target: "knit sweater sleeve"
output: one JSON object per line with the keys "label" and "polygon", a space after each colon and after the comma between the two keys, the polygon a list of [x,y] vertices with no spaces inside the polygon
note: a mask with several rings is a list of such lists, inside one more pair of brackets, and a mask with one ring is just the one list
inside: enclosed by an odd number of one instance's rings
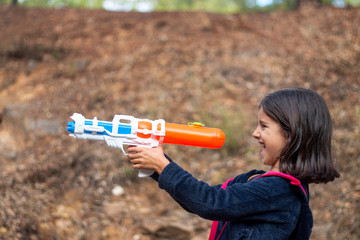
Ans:
{"label": "knit sweater sleeve", "polygon": [[[289,207],[286,201],[293,201],[296,197],[283,197],[291,191],[288,183],[284,179],[268,177],[249,182],[243,180],[249,176],[245,175],[236,178],[228,186],[225,190],[220,188],[220,185],[212,187],[205,183],[196,179],[189,173],[172,161],[163,171],[158,180],[160,188],[165,190],[182,206],[189,211],[194,213],[206,219],[226,221],[232,221],[243,220],[255,216],[259,218],[266,215],[266,219],[269,212],[278,213],[273,215],[278,215],[274,221],[287,221],[290,216],[285,216]],[[255,172],[247,174],[250,176]]]}

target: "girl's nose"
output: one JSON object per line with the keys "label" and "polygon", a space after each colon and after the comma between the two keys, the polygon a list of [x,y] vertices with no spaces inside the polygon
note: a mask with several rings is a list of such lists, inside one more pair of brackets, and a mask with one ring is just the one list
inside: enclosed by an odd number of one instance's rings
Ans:
{"label": "girl's nose", "polygon": [[258,130],[258,126],[253,133],[252,136],[257,139],[260,138],[260,134]]}

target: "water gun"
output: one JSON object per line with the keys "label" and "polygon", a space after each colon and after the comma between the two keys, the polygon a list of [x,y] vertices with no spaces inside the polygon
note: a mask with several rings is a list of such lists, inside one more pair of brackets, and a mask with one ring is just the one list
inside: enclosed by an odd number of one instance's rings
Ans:
{"label": "water gun", "polygon": [[[115,115],[112,122],[105,121],[101,121],[96,118],[92,119],[87,119],[79,113],[75,113],[70,117],[73,121],[67,123],[67,130],[73,138],[77,139],[105,141],[111,147],[121,149],[124,154],[128,155],[123,146],[133,145],[143,147],[155,147],[165,143],[172,144],[218,149],[222,147],[225,141],[225,136],[222,130],[215,128],[209,128],[198,122],[190,123],[187,125],[172,123],[167,123],[162,119],[155,120],[141,119],[126,115]],[[143,169],[139,171],[139,177],[143,177],[150,176],[154,171]]]}

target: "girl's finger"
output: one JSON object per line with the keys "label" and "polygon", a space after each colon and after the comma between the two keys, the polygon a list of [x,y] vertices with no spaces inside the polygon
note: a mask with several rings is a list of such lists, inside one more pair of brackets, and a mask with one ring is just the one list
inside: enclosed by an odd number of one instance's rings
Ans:
{"label": "girl's finger", "polygon": [[128,155],[128,157],[133,159],[134,158],[139,158],[141,156],[140,153],[141,152],[129,152]]}
{"label": "girl's finger", "polygon": [[129,151],[127,152],[138,152],[142,149],[137,148],[139,147],[133,146],[128,146],[127,150]]}

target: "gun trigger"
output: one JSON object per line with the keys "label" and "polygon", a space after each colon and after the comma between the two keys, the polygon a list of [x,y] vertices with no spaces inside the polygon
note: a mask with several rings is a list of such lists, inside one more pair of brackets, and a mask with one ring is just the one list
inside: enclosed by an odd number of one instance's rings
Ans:
{"label": "gun trigger", "polygon": [[124,155],[128,155],[128,151],[127,153],[124,148],[124,144],[122,144],[121,147],[121,149]]}
{"label": "gun trigger", "polygon": [[126,147],[126,148],[125,148],[124,148],[124,144],[123,143],[121,150],[122,148],[122,150],[124,154],[124,155],[128,155],[128,152],[124,149],[126,149],[127,149],[128,146],[130,145],[125,145]]}

